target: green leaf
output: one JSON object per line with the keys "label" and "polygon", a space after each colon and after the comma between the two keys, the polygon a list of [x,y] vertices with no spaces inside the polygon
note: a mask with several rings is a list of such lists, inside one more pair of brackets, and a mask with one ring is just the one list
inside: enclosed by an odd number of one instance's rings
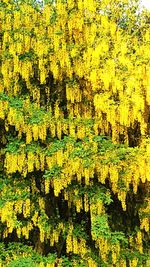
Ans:
{"label": "green leaf", "polygon": [[44,178],[49,179],[58,178],[59,179],[61,173],[62,167],[58,166],[59,165],[55,165],[49,170],[45,170],[45,174],[43,176]]}

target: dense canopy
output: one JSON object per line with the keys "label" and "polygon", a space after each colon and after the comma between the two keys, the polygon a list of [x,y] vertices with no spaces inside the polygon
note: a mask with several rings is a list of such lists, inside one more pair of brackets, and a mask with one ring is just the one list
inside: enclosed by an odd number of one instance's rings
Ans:
{"label": "dense canopy", "polygon": [[150,15],[148,11],[138,12],[139,0],[60,0],[39,2],[32,0],[1,0],[0,5],[0,266],[17,267],[29,266],[52,267],[62,266],[101,267],[134,267],[139,266],[148,267],[150,211],[150,55]]}

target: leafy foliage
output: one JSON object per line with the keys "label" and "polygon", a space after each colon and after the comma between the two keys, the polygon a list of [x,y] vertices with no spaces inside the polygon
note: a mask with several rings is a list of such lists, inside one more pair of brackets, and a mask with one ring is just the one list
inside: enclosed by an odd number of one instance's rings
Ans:
{"label": "leafy foliage", "polygon": [[13,267],[33,266],[46,267],[79,267],[103,267],[116,266],[145,267],[149,266],[148,254],[149,250],[149,221],[150,207],[149,197],[150,143],[150,124],[149,119],[150,103],[149,26],[149,12],[145,11],[138,14],[139,1],[119,0],[90,1],[84,0],[47,0],[43,1],[29,0],[1,0],[0,5],[0,189],[0,266]]}

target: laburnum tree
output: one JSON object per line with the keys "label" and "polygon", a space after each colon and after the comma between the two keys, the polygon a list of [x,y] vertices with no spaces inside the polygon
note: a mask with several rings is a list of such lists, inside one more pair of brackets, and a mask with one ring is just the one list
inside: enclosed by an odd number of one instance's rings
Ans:
{"label": "laburnum tree", "polygon": [[146,10],[139,12],[139,0],[57,0],[53,1],[15,0],[0,0],[0,7],[0,266],[7,267],[33,267],[37,266],[44,267],[74,267],[148,267],[150,263],[148,258],[149,250],[150,197],[150,54],[150,13]]}

